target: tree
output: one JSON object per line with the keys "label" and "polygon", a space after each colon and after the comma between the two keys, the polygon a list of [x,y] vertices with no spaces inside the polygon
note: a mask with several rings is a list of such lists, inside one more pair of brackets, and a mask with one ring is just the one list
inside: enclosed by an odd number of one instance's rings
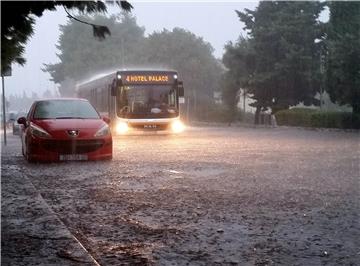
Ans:
{"label": "tree", "polygon": [[90,21],[92,23],[106,25],[113,34],[101,42],[91,37],[89,33],[89,29],[85,30],[81,24],[71,21],[67,24],[59,27],[61,32],[57,47],[59,50],[58,56],[61,62],[54,64],[49,64],[45,65],[44,71],[50,72],[52,79],[55,83],[64,83],[60,90],[62,95],[70,95],[74,93],[74,86],[70,86],[77,81],[83,80],[101,72],[120,67],[124,63],[131,65],[141,62],[145,60],[141,54],[143,53],[144,37],[144,29],[136,24],[136,18],[124,13],[120,15],[108,17],[98,15],[94,17],[86,16],[76,17],[82,20]]}
{"label": "tree", "polygon": [[327,40],[326,78],[326,88],[330,95],[332,101],[341,104],[351,104],[354,114],[360,115],[360,2],[329,2],[330,9],[329,32]]}
{"label": "tree", "polygon": [[252,11],[247,9],[243,12],[236,11],[240,19],[245,25],[245,29],[248,30],[250,43],[255,54],[256,54],[254,71],[250,80],[253,97],[255,100],[256,113],[255,120],[258,121],[258,116],[261,110],[267,110],[269,107],[273,113],[281,109],[286,109],[301,102],[306,105],[317,104],[317,100],[314,97],[320,86],[319,81],[320,44],[315,42],[316,39],[321,39],[323,35],[321,23],[317,19],[325,3],[317,2],[280,2],[282,1],[268,2],[260,2],[256,10]]}
{"label": "tree", "polygon": [[223,62],[227,69],[226,73],[224,75],[222,85],[222,93],[224,102],[228,108],[231,122],[235,118],[236,110],[239,99],[241,89],[243,93],[249,95],[250,93],[254,93],[255,88],[251,86],[251,79],[254,73],[255,61],[256,56],[255,55],[249,40],[241,36],[238,40],[236,44],[229,42],[225,47],[225,52],[223,56]]}
{"label": "tree", "polygon": [[[17,1],[1,1],[1,15],[2,19],[1,28],[1,70],[2,72],[10,67],[13,62],[24,65],[26,61],[23,55],[25,49],[25,45],[29,38],[33,33],[33,29],[36,17],[41,17],[46,10],[54,11],[56,8],[61,6],[67,9],[73,10],[74,9],[84,13],[106,12],[106,6],[104,2],[100,1]],[[87,23],[92,26],[94,35],[101,38],[110,33],[107,28],[102,26]],[[106,1],[106,3],[115,3],[125,10],[130,11],[132,7],[127,1]]]}
{"label": "tree", "polygon": [[180,28],[175,28],[171,31],[165,29],[161,32],[155,32],[148,37],[144,51],[148,61],[151,66],[173,68],[177,70],[181,79],[182,79],[186,88],[185,93],[187,98],[191,98],[191,105],[192,113],[199,118],[205,118],[209,109],[214,104],[213,99],[214,92],[218,89],[220,79],[223,69],[219,61],[212,55],[213,49],[210,44],[206,42],[201,38],[190,32]]}

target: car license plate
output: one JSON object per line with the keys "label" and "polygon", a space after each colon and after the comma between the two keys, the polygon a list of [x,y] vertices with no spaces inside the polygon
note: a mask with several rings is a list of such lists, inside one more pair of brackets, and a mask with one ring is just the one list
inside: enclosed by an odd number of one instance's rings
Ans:
{"label": "car license plate", "polygon": [[60,155],[59,159],[61,160],[59,161],[81,161],[88,160],[88,156],[83,154],[66,154],[64,155]]}

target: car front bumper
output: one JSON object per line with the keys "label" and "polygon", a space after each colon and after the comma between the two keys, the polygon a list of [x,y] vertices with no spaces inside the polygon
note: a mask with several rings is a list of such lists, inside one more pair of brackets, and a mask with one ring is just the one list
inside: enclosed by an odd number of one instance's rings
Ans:
{"label": "car front bumper", "polygon": [[44,139],[32,137],[28,144],[28,155],[30,160],[33,161],[52,162],[74,160],[94,160],[111,159],[113,154],[112,137],[93,139],[66,140]]}

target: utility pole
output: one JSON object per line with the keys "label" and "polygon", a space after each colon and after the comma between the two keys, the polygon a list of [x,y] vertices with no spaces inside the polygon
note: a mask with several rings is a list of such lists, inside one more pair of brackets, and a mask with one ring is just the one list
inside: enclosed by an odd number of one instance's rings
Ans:
{"label": "utility pole", "polygon": [[2,99],[3,123],[4,139],[4,143],[5,147],[7,143],[6,134],[6,108],[5,103],[6,105],[5,94],[5,89],[4,80],[4,76],[11,76],[11,72],[12,72],[11,66],[9,66],[5,68],[1,68],[2,86]]}
{"label": "utility pole", "polygon": [[5,96],[4,79],[4,75],[1,75],[2,79],[2,105],[3,109],[2,107],[3,115],[3,123],[4,139],[4,144],[6,147],[7,142],[6,135],[6,118],[5,101]]}
{"label": "utility pole", "polygon": [[323,64],[322,55],[320,52],[320,110],[322,110],[323,106],[323,75],[324,71],[323,66],[324,68]]}
{"label": "utility pole", "polygon": [[243,92],[243,104],[244,116],[245,118],[246,110],[246,90],[244,87]]}

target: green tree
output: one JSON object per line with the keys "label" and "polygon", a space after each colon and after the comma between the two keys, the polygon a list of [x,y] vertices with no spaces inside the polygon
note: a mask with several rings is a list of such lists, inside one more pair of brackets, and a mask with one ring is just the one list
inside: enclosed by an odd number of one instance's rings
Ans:
{"label": "green tree", "polygon": [[241,36],[238,41],[234,44],[230,41],[225,47],[225,52],[223,56],[223,63],[227,69],[224,75],[222,85],[222,92],[223,100],[227,107],[229,111],[229,116],[230,122],[234,120],[236,113],[240,92],[248,94],[254,93],[255,88],[251,86],[251,78],[252,78],[255,66],[255,55],[249,40]]}
{"label": "green tree", "polygon": [[330,95],[332,101],[341,104],[350,104],[353,109],[353,113],[360,115],[360,2],[343,2],[329,2],[330,9],[329,32],[327,40],[326,80],[326,88]]}
{"label": "green tree", "polygon": [[271,107],[272,112],[282,109],[286,109],[302,101],[306,106],[317,102],[314,97],[320,86],[319,81],[320,44],[314,41],[321,38],[323,34],[321,24],[318,20],[319,13],[322,11],[324,4],[319,2],[283,2],[279,1],[269,2],[261,2],[256,10],[252,11],[247,9],[243,12],[236,11],[240,19],[245,24],[245,28],[249,34],[249,40],[253,50],[256,55],[255,59],[255,66],[250,81],[256,109],[255,121],[258,121],[258,116],[261,110],[265,110]]}
{"label": "green tree", "polygon": [[128,14],[124,13],[123,14],[109,17],[99,16],[92,17],[86,16],[78,17],[79,19],[89,21],[92,23],[106,25],[113,34],[102,41],[96,40],[89,33],[90,29],[84,29],[82,25],[76,22],[72,21],[65,25],[60,27],[61,33],[57,47],[59,51],[58,56],[61,62],[54,64],[49,64],[45,65],[44,71],[50,72],[52,79],[55,83],[62,83],[60,90],[62,95],[70,95],[74,93],[74,88],[73,84],[77,81],[83,80],[101,72],[120,67],[123,63],[127,65],[133,65],[140,62],[143,58],[141,55],[143,50],[144,40],[144,29],[138,26],[134,17]]}
{"label": "green tree", "polygon": [[[46,10],[54,11],[56,8],[61,7],[72,10],[77,10],[84,13],[106,12],[106,4],[102,1],[1,1],[1,71],[8,69],[13,62],[21,65],[25,64],[26,60],[23,56],[25,49],[25,45],[29,38],[33,33],[33,28],[35,24],[36,17],[41,17]],[[92,26],[94,35],[100,38],[104,38],[106,34],[110,34],[107,28],[99,25],[87,23]],[[132,7],[127,1],[106,1],[106,3],[118,4],[124,10],[130,11]]]}
{"label": "green tree", "polygon": [[190,32],[180,28],[175,28],[171,31],[165,29],[161,32],[156,32],[150,35],[147,40],[145,50],[147,60],[151,66],[173,68],[177,70],[181,79],[182,79],[186,88],[185,93],[186,98],[190,98],[190,100],[192,114],[195,114],[196,118],[202,119],[207,118],[208,111],[214,103],[213,98],[214,91],[218,90],[220,78],[223,71],[220,63],[213,55],[213,49],[210,44],[206,42],[201,38]]}

